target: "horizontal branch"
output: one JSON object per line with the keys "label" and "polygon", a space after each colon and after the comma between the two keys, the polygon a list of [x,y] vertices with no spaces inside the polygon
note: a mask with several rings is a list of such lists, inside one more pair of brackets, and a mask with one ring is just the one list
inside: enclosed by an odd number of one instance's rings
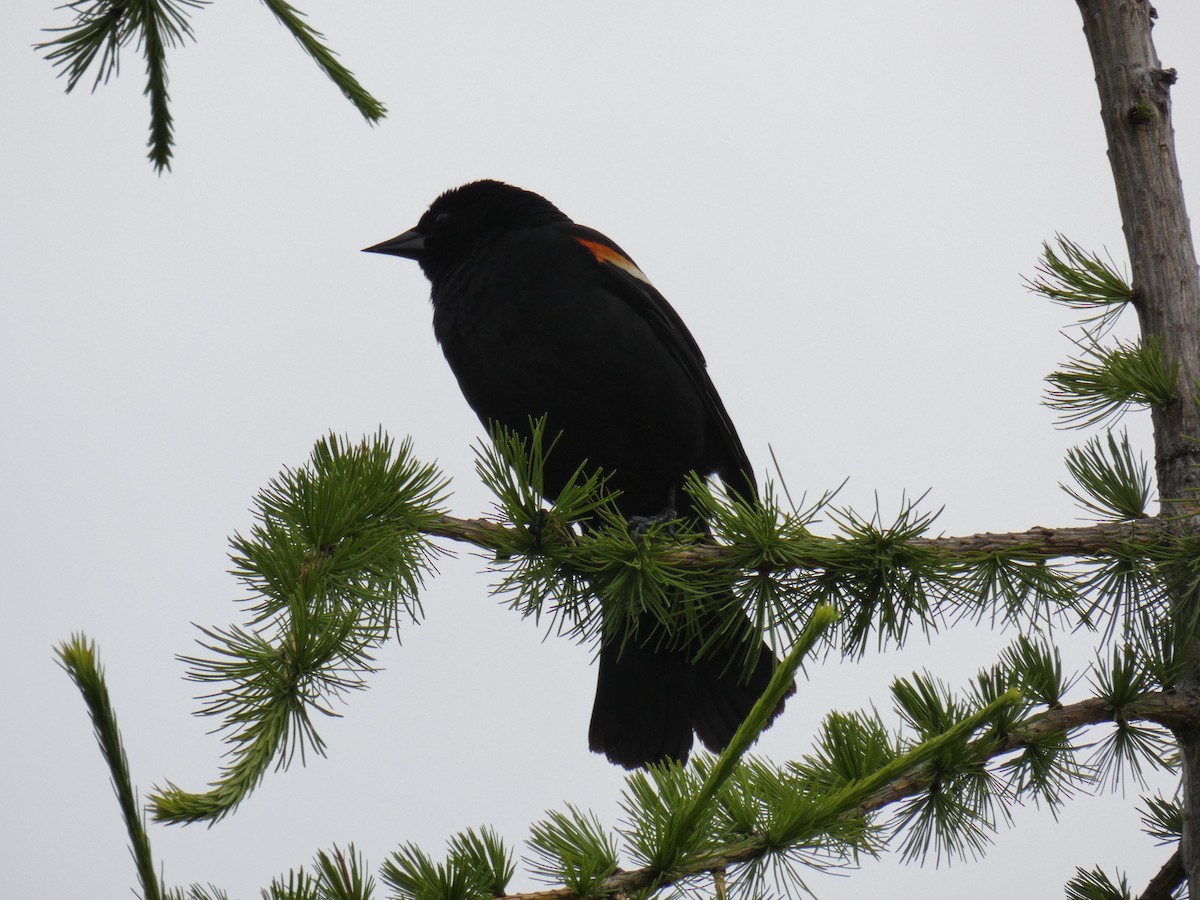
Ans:
{"label": "horizontal branch", "polygon": [[954,554],[986,553],[1018,550],[1048,559],[1093,556],[1120,549],[1130,543],[1155,544],[1170,534],[1167,521],[1150,517],[1129,523],[1108,523],[1086,526],[1051,528],[1036,526],[1024,532],[1006,533],[985,533],[962,537],[922,538],[913,541],[914,546],[926,546]]}
{"label": "horizontal branch", "polygon": [[[1018,552],[1033,558],[1048,560],[1075,557],[1089,557],[1120,550],[1131,542],[1152,545],[1170,535],[1169,523],[1164,519],[1149,517],[1129,523],[1109,523],[1086,526],[1055,528],[1036,526],[1026,531],[1009,533],[985,533],[972,535],[913,539],[909,545],[915,548],[938,550],[952,556],[963,556],[983,553]],[[484,518],[463,518],[442,514],[423,530],[428,534],[470,544],[485,550],[504,551],[512,547],[517,536],[513,529]],[[720,545],[702,544],[671,551],[671,560],[685,566],[706,567],[734,556],[732,549]]]}
{"label": "horizontal branch", "polygon": [[[1099,698],[1090,698],[1074,704],[1049,710],[1033,717],[999,741],[991,736],[977,740],[971,745],[979,763],[1006,755],[1053,734],[1070,732],[1079,728],[1111,721],[1115,718],[1108,702]],[[762,857],[769,849],[761,840],[750,839],[687,867],[672,877],[664,878],[661,873],[647,868],[617,872],[597,888],[591,897],[617,897],[652,887],[660,887]],[[1124,721],[1146,720],[1171,728],[1200,721],[1200,698],[1173,691],[1150,693],[1122,711]],[[929,787],[935,777],[931,767],[920,765],[869,797],[851,814],[858,818],[913,796]],[[569,887],[549,890],[505,895],[505,900],[584,900]]]}

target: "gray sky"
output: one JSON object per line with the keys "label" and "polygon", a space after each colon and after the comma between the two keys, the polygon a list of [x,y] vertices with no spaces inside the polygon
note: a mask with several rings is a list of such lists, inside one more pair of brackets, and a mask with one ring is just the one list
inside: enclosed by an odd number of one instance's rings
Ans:
{"label": "gray sky", "polygon": [[[81,702],[50,649],[77,630],[98,641],[137,783],[203,788],[221,753],[174,656],[194,651],[195,627],[237,622],[241,588],[228,573],[226,536],[249,526],[249,500],[282,465],[299,465],[324,432],[407,434],[455,480],[454,513],[477,516],[490,502],[473,477],[471,445],[480,432],[432,338],[427,286],[416,265],[357,252],[409,226],[442,189],[485,176],[534,189],[622,244],[689,323],[754,463],[764,473],[773,447],[792,492],[816,495],[851,477],[840,499],[864,512],[925,492],[947,535],[1077,523],[1080,514],[1059,489],[1064,448],[1081,441],[1039,404],[1045,374],[1069,353],[1069,315],[1029,296],[1019,279],[1056,231],[1126,259],[1089,61],[1074,2],[784,4],[338,3],[305,1],[313,22],[392,115],[369,129],[259,4],[218,3],[194,16],[198,41],[170,58],[178,147],[174,173],[156,178],[143,156],[148,119],[141,60],[129,53],[115,84],[66,97],[50,66],[30,50],[43,26],[67,24],[48,2],[0,5],[0,91],[5,115],[0,201],[8,222],[0,249],[0,413],[4,422],[0,680],[5,685],[0,866],[9,897],[126,897],[134,877],[120,820]],[[413,840],[437,856],[456,830],[491,823],[519,849],[529,822],[570,801],[615,825],[622,773],[585,749],[594,676],[586,649],[544,635],[491,599],[482,559],[460,550],[424,594],[427,619],[381,656],[387,670],[322,730],[330,757],[270,778],[243,808],[216,828],[153,828],[152,842],[170,883],[212,882],[243,898],[332,843],[357,842],[376,866],[396,844]],[[821,897],[1057,894],[1076,866],[1119,865],[1139,889],[1167,857],[1138,828],[1129,797],[1078,798],[1058,817],[1024,808],[982,861],[920,868],[870,860],[849,879],[813,876]],[[890,678],[925,667],[958,684],[1014,637],[963,628],[858,663],[818,663],[758,750],[780,760],[804,753],[823,713],[885,700]],[[1179,68],[1175,119],[1185,185],[1200,164],[1200,7],[1183,0],[1160,0],[1156,41],[1164,64]],[[1062,636],[1074,667],[1091,658],[1091,636]],[[1130,431],[1147,452],[1145,416],[1133,416]]]}

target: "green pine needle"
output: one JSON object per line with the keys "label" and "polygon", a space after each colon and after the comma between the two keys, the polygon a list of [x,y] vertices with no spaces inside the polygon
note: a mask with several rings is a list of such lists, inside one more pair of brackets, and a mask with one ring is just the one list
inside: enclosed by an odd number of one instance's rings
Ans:
{"label": "green pine needle", "polygon": [[56,67],[61,67],[60,75],[67,75],[66,92],[70,93],[92,66],[96,64],[96,74],[92,91],[118,71],[121,48],[131,39],[127,4],[113,0],[96,0],[90,6],[72,5],[76,18],[74,26],[43,29],[48,32],[61,32],[61,36],[50,41],[34,44],[35,49],[48,51],[44,56]]}
{"label": "green pine needle", "polygon": [[163,894],[138,798],[130,775],[127,757],[95,644],[82,635],[74,635],[55,649],[59,662],[79,690],[89,711],[96,739],[110,773],[111,781],[129,837],[131,850],[145,900],[159,900]]}
{"label": "green pine needle", "polygon": [[136,38],[143,43],[148,27],[154,32],[157,44],[152,52],[161,59],[165,46],[177,46],[194,37],[189,19],[190,11],[206,5],[210,0],[94,0],[65,4],[75,14],[75,23],[70,26],[43,29],[51,33],[61,33],[55,40],[34,44],[35,49],[48,51],[45,57],[67,77],[67,92],[71,92],[90,68],[96,66],[93,90],[119,72],[120,50]]}
{"label": "green pine needle", "polygon": [[501,522],[511,525],[523,539],[500,551],[498,555],[538,553],[550,554],[557,545],[575,543],[570,527],[573,523],[597,518],[611,512],[611,506],[617,495],[606,490],[607,476],[602,472],[588,469],[586,461],[582,462],[557,494],[551,516],[545,501],[544,468],[558,441],[558,434],[551,437],[546,434],[545,416],[530,420],[528,436],[495,424],[489,431],[489,440],[475,446],[475,469],[481,480],[496,498],[496,513]]}
{"label": "green pine needle", "polygon": [[551,884],[559,884],[573,891],[580,897],[587,897],[593,894],[602,882],[616,871],[618,863],[618,852],[615,838],[606,831],[594,813],[584,813],[568,803],[567,812],[548,811],[546,819],[532,825],[527,845],[534,855],[525,861],[535,877]]}
{"label": "green pine needle", "polygon": [[[735,643],[747,647],[746,667],[753,667],[759,642],[743,640],[751,629],[767,633],[772,623],[787,618],[791,624],[785,630],[797,636],[808,621],[808,612],[780,616],[775,581],[764,573],[763,554],[774,555],[783,546],[778,534],[801,539],[805,528],[770,505],[759,506],[739,498],[716,499],[700,482],[689,483],[701,517],[711,510],[717,520],[716,529],[754,535],[759,547],[698,574],[678,551],[706,538],[691,531],[695,522],[655,522],[637,533],[614,509],[615,494],[605,491],[606,476],[580,464],[548,509],[544,500],[544,470],[555,443],[546,439],[544,419],[531,421],[526,435],[494,427],[490,442],[477,447],[477,473],[496,497],[498,518],[512,525],[510,544],[499,549],[492,568],[503,575],[495,593],[511,596],[510,605],[528,617],[549,616],[551,629],[584,642],[600,641],[621,644],[630,640],[662,640],[687,645],[702,656]],[[745,576],[750,564],[755,574]]]}
{"label": "green pine needle", "polygon": [[1090,870],[1076,868],[1076,874],[1065,886],[1065,900],[1132,900],[1133,896],[1127,878],[1121,874],[1115,883],[1103,870],[1097,867]]}
{"label": "green pine needle", "polygon": [[1122,431],[1119,440],[1110,429],[1106,434],[1106,443],[1099,436],[1089,439],[1083,446],[1068,450],[1066,464],[1078,487],[1060,485],[1081,507],[1101,520],[1113,522],[1130,521],[1146,517],[1152,494],[1152,484],[1148,464],[1142,455],[1135,457],[1126,432]]}
{"label": "green pine needle", "polygon": [[[1023,748],[1018,755],[1000,764],[998,772],[1005,780],[998,793],[1016,799],[1031,798],[1055,811],[1076,791],[1079,783],[1092,781],[1092,773],[1077,761],[1075,748],[1064,732],[1035,733],[1023,742]],[[1032,704],[1053,708],[1061,705],[1061,699],[1073,682],[1064,677],[1061,660],[1057,647],[1022,636],[1004,651],[990,672],[981,672],[978,681],[987,688],[976,692],[978,699],[987,700],[1007,685],[1018,688],[1027,701],[1020,709],[1013,708],[1011,718],[996,721],[997,738],[1021,730],[1021,718],[1029,714]]]}
{"label": "green pine needle", "polygon": [[880,648],[892,643],[902,646],[914,624],[927,633],[937,629],[940,599],[956,594],[956,575],[939,552],[913,544],[930,529],[938,514],[919,512],[914,502],[905,501],[891,524],[884,524],[878,508],[869,520],[850,510],[829,511],[841,534],[824,545],[824,572],[815,579],[814,599],[828,604],[840,611],[843,653],[860,656],[866,652],[873,636]]}
{"label": "green pine needle", "polygon": [[818,735],[815,752],[805,755],[802,760],[794,765],[795,770],[830,790],[837,790],[867,777],[894,760],[902,752],[898,742],[888,731],[878,714],[859,712],[848,713],[833,711],[825,717]]}
{"label": "green pine needle", "polygon": [[626,794],[622,804],[630,822],[624,834],[635,858],[643,865],[664,878],[677,874],[691,863],[715,852],[721,846],[712,823],[718,812],[718,794],[734,774],[739,761],[769,722],[775,709],[791,688],[796,671],[822,635],[836,620],[836,615],[830,608],[816,610],[804,635],[779,665],[767,687],[725,749],[712,764],[701,764],[688,768],[675,764],[657,766],[628,776]]}
{"label": "green pine needle", "polygon": [[1036,267],[1037,276],[1024,279],[1030,290],[1054,302],[1076,309],[1101,309],[1100,317],[1107,317],[1119,313],[1123,306],[1134,299],[1133,290],[1125,278],[1097,255],[1089,253],[1079,245],[1060,234],[1055,237],[1058,252],[1047,242],[1043,242],[1043,253]]}
{"label": "green pine needle", "polygon": [[365,687],[366,677],[375,671],[374,654],[403,619],[420,620],[419,590],[436,554],[423,531],[438,515],[446,483],[435,467],[415,461],[408,441],[396,448],[383,432],[357,443],[332,435],[317,442],[307,467],[283,470],[255,499],[255,523],[248,538],[237,534],[232,541],[235,572],[252,592],[250,628],[203,629],[200,643],[209,655],[184,657],[192,680],[215,687],[201,713],[221,718],[228,760],[207,793],[190,793],[169,782],[150,798],[156,820],[174,822],[216,821],[233,811],[255,788],[273,764],[284,768],[310,751],[323,754],[324,744],[314,725],[314,714],[335,715],[332,704],[347,692]]}
{"label": "green pine needle", "polygon": [[[990,773],[982,767],[971,767],[967,752],[970,737],[983,728],[991,728],[998,717],[1005,718],[1023,701],[1019,692],[1011,688],[989,703],[966,714],[941,688],[928,679],[916,676],[893,687],[903,716],[913,722],[923,741],[871,775],[839,792],[844,797],[857,797],[859,802],[917,768],[925,767],[931,779],[929,788],[898,812],[898,827],[912,826],[904,842],[904,856],[923,858],[931,848],[954,855],[978,851],[995,825]],[[946,725],[937,735],[925,727],[937,721]]]}
{"label": "green pine needle", "polygon": [[1129,721],[1124,711],[1152,689],[1144,668],[1133,654],[1116,647],[1109,658],[1100,658],[1092,669],[1091,680],[1098,696],[1104,699],[1112,712],[1115,725],[1096,745],[1089,765],[1095,768],[1098,778],[1114,789],[1122,785],[1126,777],[1132,777],[1140,786],[1145,784],[1145,769],[1169,770],[1172,766],[1172,736],[1166,729],[1156,724]]}
{"label": "green pine needle", "polygon": [[1161,844],[1170,844],[1180,841],[1182,831],[1184,814],[1182,804],[1178,798],[1169,799],[1160,795],[1142,797],[1145,806],[1141,812],[1141,818],[1145,832],[1156,839]]}
{"label": "green pine needle", "polygon": [[820,607],[814,611],[805,632],[780,663],[764,691],[706,776],[699,792],[692,805],[697,808],[709,801],[724,782],[729,778],[734,766],[768,725],[779,705],[792,690],[795,673],[826,631],[833,627],[837,620],[837,613],[830,607]]}
{"label": "green pine needle", "polygon": [[[1152,632],[1163,628],[1169,599],[1154,561],[1136,547],[1115,548],[1084,563],[1077,578],[1081,600],[1089,601],[1082,608],[1082,620],[1089,628],[1102,628],[1105,642],[1112,638],[1120,624],[1129,639],[1145,630],[1140,625],[1148,624]],[[1160,621],[1147,620],[1148,615]]]}
{"label": "green pine needle", "polygon": [[1078,587],[1070,572],[1046,564],[1044,560],[1018,550],[998,550],[961,559],[959,591],[955,598],[961,601],[963,615],[973,615],[979,622],[990,615],[992,624],[1014,625],[1024,631],[1038,630],[1051,627],[1056,619],[1079,607]]}
{"label": "green pine needle", "polygon": [[[172,888],[167,895],[167,900],[230,900],[227,892],[210,884],[206,885],[193,884],[186,888]],[[282,900],[293,900],[298,895],[283,895]],[[303,894],[299,895],[300,900],[307,900]],[[274,895],[267,895],[269,900],[273,900]],[[314,898],[314,900],[324,900],[324,898]]]}
{"label": "green pine needle", "polygon": [[366,90],[349,70],[338,61],[335,53],[322,42],[324,36],[305,21],[305,14],[283,0],[263,0],[264,3],[318,66],[369,123],[374,124],[386,116],[386,107]]}
{"label": "green pine needle", "polygon": [[[412,843],[406,843],[391,854],[381,867],[381,877],[400,900],[426,900],[434,897],[449,900],[475,900],[486,897],[500,896],[504,893],[503,886],[498,892],[492,889],[498,884],[506,884],[511,874],[511,864],[498,838],[487,828],[477,835],[472,830],[452,840],[445,863],[435,863],[430,856]],[[504,861],[498,870],[494,854],[498,854]]]}
{"label": "green pine needle", "polygon": [[902,860],[909,862],[926,860],[932,853],[939,864],[943,859],[968,858],[977,859],[983,855],[997,828],[997,813],[1007,817],[1007,809],[996,805],[990,772],[985,770],[959,772],[937,781],[924,793],[903,804],[896,816],[897,826],[905,832],[900,850]]}
{"label": "green pine needle", "polygon": [[373,897],[375,888],[375,878],[367,873],[367,867],[364,855],[351,842],[344,851],[335,845],[330,852],[319,851],[314,859],[313,866],[323,892],[322,897],[335,898],[339,900],[369,900]]}
{"label": "green pine needle", "polygon": [[940,734],[961,716],[963,711],[953,699],[947,686],[939,680],[927,674],[915,674],[909,678],[898,678],[892,683],[891,688],[897,710],[904,721],[922,737]]}
{"label": "green pine needle", "polygon": [[319,880],[302,868],[289,871],[286,876],[274,878],[268,888],[261,892],[264,900],[324,900]]}
{"label": "green pine needle", "polygon": [[504,895],[508,884],[515,873],[515,866],[512,857],[503,840],[493,829],[485,826],[478,831],[470,829],[460,833],[451,839],[448,846],[448,858],[450,865],[463,869],[472,868],[486,874],[488,896],[499,897]]}
{"label": "green pine needle", "polygon": [[1194,608],[1184,608],[1173,603],[1165,603],[1142,610],[1129,631],[1128,640],[1132,652],[1140,661],[1151,683],[1158,689],[1173,689],[1190,669],[1196,629],[1188,620],[1196,615]]}
{"label": "green pine needle", "polygon": [[67,4],[76,14],[75,25],[45,30],[63,34],[54,40],[35,45],[35,49],[48,50],[46,57],[67,76],[67,92],[71,91],[93,65],[97,68],[93,89],[119,71],[120,50],[135,39],[144,52],[148,82],[144,92],[150,99],[151,120],[148,156],[159,173],[170,168],[173,144],[173,126],[169,103],[166,61],[167,48],[177,46],[194,36],[189,19],[190,11],[206,4],[209,0],[95,0],[91,4],[77,3]]}
{"label": "green pine needle", "polygon": [[1023,634],[1001,654],[1001,665],[1011,672],[1011,682],[1020,687],[1024,696],[1030,700],[1048,707],[1060,706],[1064,695],[1071,686],[1071,681],[1065,678],[1059,648],[1044,640],[1036,641]]}
{"label": "green pine needle", "polygon": [[[35,45],[35,49],[47,51],[46,58],[66,76],[68,93],[94,67],[93,90],[119,72],[121,50],[134,41],[143,50],[147,76],[145,94],[150,100],[151,118],[148,156],[158,173],[170,169],[174,146],[173,123],[168,90],[167,50],[193,37],[189,12],[207,4],[209,0],[83,0],[65,5],[75,13],[74,25],[45,30],[61,35],[52,40]],[[263,0],[272,13],[369,123],[374,124],[386,115],[386,107],[372,96],[337,59],[335,53],[323,43],[323,36],[305,21],[305,14],[283,0]]]}
{"label": "green pine needle", "polygon": [[1089,427],[1120,416],[1127,408],[1134,406],[1165,406],[1175,398],[1178,361],[1168,363],[1158,340],[1151,336],[1141,341],[1130,343],[1118,342],[1113,348],[1104,348],[1089,338],[1079,344],[1084,355],[1069,361],[1066,367],[1046,377],[1051,386],[1047,392],[1045,404],[1060,413],[1059,424],[1064,427]]}

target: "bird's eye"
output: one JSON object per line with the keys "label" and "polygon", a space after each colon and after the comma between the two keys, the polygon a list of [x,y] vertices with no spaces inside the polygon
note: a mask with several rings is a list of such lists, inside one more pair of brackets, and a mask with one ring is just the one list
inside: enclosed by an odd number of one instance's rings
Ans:
{"label": "bird's eye", "polygon": [[451,215],[447,212],[440,212],[435,218],[434,222],[435,226],[440,226],[449,221]]}

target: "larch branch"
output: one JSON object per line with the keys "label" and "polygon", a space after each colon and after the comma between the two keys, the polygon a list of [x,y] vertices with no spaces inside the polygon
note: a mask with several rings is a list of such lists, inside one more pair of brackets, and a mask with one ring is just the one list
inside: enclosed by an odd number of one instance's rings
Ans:
{"label": "larch branch", "polygon": [[1147,885],[1146,889],[1140,894],[1138,900],[1172,900],[1176,890],[1186,879],[1186,874],[1183,867],[1180,851],[1178,847],[1169,859]]}
{"label": "larch branch", "polygon": [[[1124,550],[1130,543],[1152,545],[1167,539],[1171,533],[1170,523],[1160,518],[1147,517],[1133,522],[1055,528],[1036,526],[1023,532],[978,534],[915,539],[909,544],[915,548],[943,551],[950,557],[1002,552],[1015,552],[1032,559],[1047,560],[1097,556]],[[469,544],[493,552],[506,552],[519,540],[513,529],[484,518],[462,518],[443,514],[424,529],[427,534]],[[703,568],[732,557],[735,553],[728,547],[711,544],[698,544],[669,550],[672,561]]]}
{"label": "larch branch", "polygon": [[[990,735],[972,742],[969,755],[978,763],[1001,757],[1054,734],[1065,734],[1083,727],[1113,721],[1114,713],[1106,699],[1089,698],[1076,703],[1048,710],[1032,717],[999,740]],[[591,896],[615,898],[653,886],[660,887],[759,858],[769,852],[764,842],[751,838],[689,866],[669,877],[647,868],[618,872],[608,878]],[[1125,721],[1149,721],[1174,729],[1200,721],[1200,697],[1173,691],[1150,693],[1120,711]],[[867,798],[848,816],[864,816],[913,796],[929,787],[936,776],[930,766],[918,766]],[[506,900],[585,900],[568,887],[543,891],[505,895]],[[1169,878],[1169,868],[1165,867],[1151,883],[1143,897],[1153,900],[1170,895],[1150,892],[1160,880]]]}

